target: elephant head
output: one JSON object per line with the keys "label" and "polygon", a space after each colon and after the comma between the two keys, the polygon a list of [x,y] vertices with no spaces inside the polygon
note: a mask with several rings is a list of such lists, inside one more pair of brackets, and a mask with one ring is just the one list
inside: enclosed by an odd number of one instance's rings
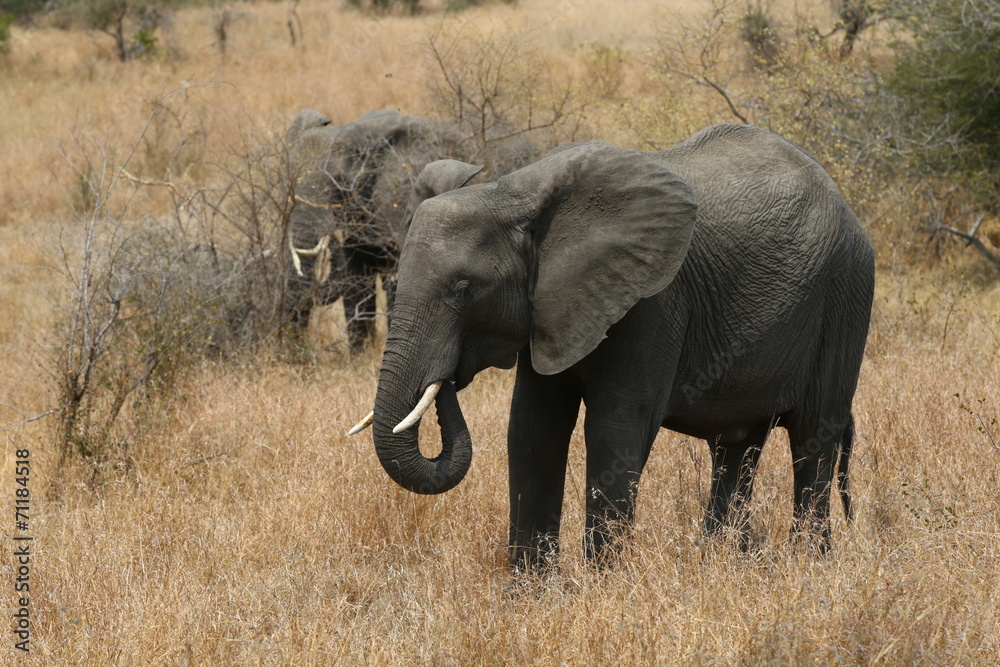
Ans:
{"label": "elephant head", "polygon": [[285,142],[286,146],[294,146],[303,132],[314,128],[328,126],[333,122],[319,111],[312,109],[304,109],[295,116],[285,136]]}
{"label": "elephant head", "polygon": [[298,114],[287,134],[292,150],[291,158],[296,170],[296,192],[297,206],[291,221],[293,248],[309,248],[324,235],[317,230],[329,230],[334,226],[348,235],[376,237],[387,232],[374,224],[376,202],[374,189],[379,178],[385,154],[432,133],[431,122],[390,111],[371,112],[346,125],[335,125],[316,111],[307,109]]}
{"label": "elephant head", "polygon": [[423,169],[414,184],[407,204],[403,222],[399,232],[399,245],[401,249],[405,242],[405,237],[413,218],[415,211],[424,200],[464,186],[484,169],[484,165],[473,165],[453,159],[446,159],[430,163]]}
{"label": "elephant head", "polygon": [[293,321],[305,326],[313,305],[328,305],[342,296],[350,346],[359,347],[374,334],[376,276],[382,275],[387,304],[391,311],[395,267],[413,206],[407,207],[407,197],[416,192],[422,199],[463,184],[481,168],[462,167],[457,171],[441,168],[426,175],[424,183],[414,177],[424,165],[446,156],[481,161],[487,170],[503,173],[524,165],[538,153],[533,141],[514,129],[498,125],[477,133],[460,122],[438,122],[385,110],[367,113],[348,125],[338,126],[316,110],[300,111],[286,134],[296,174],[296,205],[289,224],[290,277],[288,302]]}
{"label": "elephant head", "polygon": [[[454,487],[466,475],[471,459],[471,442],[456,395],[480,370],[496,365],[508,366],[521,349],[530,348],[530,362],[536,371],[549,376],[569,368],[595,349],[607,332],[637,301],[662,291],[673,279],[685,259],[697,211],[693,193],[684,181],[645,154],[593,141],[556,152],[491,184],[469,186],[427,199],[415,207],[400,259],[397,297],[379,379],[374,412],[374,439],[379,460],[390,476],[403,487],[421,493],[439,493]],[[442,438],[441,455],[426,459],[417,447],[417,421],[435,399]],[[455,165],[449,166],[452,174],[464,173]]]}
{"label": "elephant head", "polygon": [[[296,319],[305,322],[313,303],[328,304],[350,291],[362,292],[373,277],[364,275],[365,269],[350,267],[352,248],[376,257],[362,262],[389,266],[395,262],[396,237],[403,210],[397,202],[396,190],[409,189],[413,179],[405,173],[406,164],[394,164],[390,157],[416,142],[433,140],[437,129],[432,122],[386,110],[371,112],[346,125],[335,125],[319,112],[307,108],[297,115],[286,134],[294,169],[296,205],[289,222],[289,248],[291,265],[290,304]],[[341,284],[345,279],[360,285]]]}

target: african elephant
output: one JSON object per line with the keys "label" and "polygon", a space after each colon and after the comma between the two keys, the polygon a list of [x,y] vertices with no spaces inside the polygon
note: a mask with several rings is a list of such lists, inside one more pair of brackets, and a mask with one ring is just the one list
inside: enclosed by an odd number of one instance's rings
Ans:
{"label": "african elephant", "polygon": [[[604,563],[634,518],[638,481],[660,427],[708,441],[714,469],[704,528],[710,535],[725,527],[742,532],[760,451],[772,427],[788,429],[794,466],[794,529],[828,550],[831,485],[838,458],[845,513],[850,516],[846,463],[853,435],[852,403],[866,340],[874,283],[873,251],[865,232],[821,166],[803,150],[776,135],[752,126],[717,124],[666,151],[646,153],[594,142],[569,146],[492,183],[469,186],[425,200],[416,209],[401,253],[395,309],[381,366],[373,414],[375,451],[384,469],[399,485],[419,493],[441,493],[461,482],[471,464],[471,440],[456,395],[486,367],[517,365],[508,431],[511,566],[516,570],[543,568],[557,552],[569,441],[582,403],[586,405],[586,557]],[[436,400],[443,448],[437,458],[425,459],[416,445],[420,415]]]}
{"label": "african elephant", "polygon": [[524,165],[537,152],[533,142],[516,132],[500,138],[492,131],[484,141],[463,132],[454,123],[441,123],[388,110],[368,112],[347,125],[335,125],[319,111],[306,109],[297,114],[285,136],[295,180],[295,205],[289,224],[289,306],[292,320],[302,326],[307,325],[312,307],[331,304],[342,296],[349,342],[356,349],[374,333],[375,276],[381,274],[391,303],[392,279],[398,255],[398,236],[415,176],[430,161],[452,156],[480,160],[490,169],[508,171]]}

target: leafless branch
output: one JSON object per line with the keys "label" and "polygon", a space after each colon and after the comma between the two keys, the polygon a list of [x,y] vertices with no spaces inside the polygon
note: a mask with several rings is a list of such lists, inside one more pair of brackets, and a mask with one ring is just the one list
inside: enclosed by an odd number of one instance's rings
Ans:
{"label": "leafless branch", "polygon": [[64,409],[62,407],[50,409],[40,414],[30,417],[24,412],[11,404],[0,402],[0,406],[10,409],[18,413],[22,417],[21,421],[14,425],[15,429],[25,424],[35,422],[57,413]]}
{"label": "leafless branch", "polygon": [[688,74],[681,75],[692,80],[695,84],[706,86],[717,92],[723,98],[732,114],[744,124],[750,124],[750,122],[738,109],[734,100],[738,96],[715,82],[704,75],[697,76]]}
{"label": "leafless branch", "polygon": [[574,135],[582,123],[589,96],[579,95],[571,79],[522,45],[526,42],[516,33],[500,31],[484,34],[464,32],[453,34],[439,30],[429,38],[427,48],[433,73],[431,88],[433,99],[445,117],[454,122],[467,133],[461,142],[475,145],[480,153],[488,153],[492,145],[523,135],[536,135],[541,132],[556,133],[556,143],[567,138],[558,133]]}
{"label": "leafless branch", "polygon": [[1000,269],[1000,255],[990,250],[976,235],[977,232],[984,219],[983,215],[979,214],[970,231],[966,232],[945,224],[939,219],[934,220],[934,230],[947,232],[966,240],[966,246],[973,246],[982,254],[998,269]]}

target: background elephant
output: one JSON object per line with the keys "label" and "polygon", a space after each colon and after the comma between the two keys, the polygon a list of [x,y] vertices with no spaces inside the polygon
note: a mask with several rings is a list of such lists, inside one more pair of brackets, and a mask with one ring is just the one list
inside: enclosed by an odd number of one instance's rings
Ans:
{"label": "background elephant", "polygon": [[[794,470],[795,530],[813,534],[828,549],[831,484],[838,456],[845,465],[853,432],[851,406],[866,340],[874,283],[873,251],[866,234],[821,166],[800,148],[767,131],[744,125],[717,125],[664,152],[643,153],[594,142],[569,147],[489,184],[474,185],[425,200],[416,210],[401,254],[397,296],[379,379],[374,412],[374,441],[382,467],[403,487],[421,493],[440,493],[460,483],[471,462],[471,441],[456,396],[484,368],[518,362],[508,430],[511,565],[516,569],[540,567],[557,549],[568,449],[581,401],[586,405],[586,556],[601,561],[634,516],[638,479],[661,426],[708,441],[714,471],[704,529],[711,534],[727,526],[742,532],[760,450],[772,428],[783,425],[789,433]],[[418,451],[416,423],[430,403],[436,400],[443,447],[440,456],[429,460]]]}
{"label": "background elephant", "polygon": [[[398,254],[398,237],[415,177],[428,162],[452,156],[480,162],[489,172],[504,173],[524,165],[537,154],[535,144],[521,134],[495,128],[483,140],[453,124],[437,122],[388,110],[368,112],[350,124],[336,125],[319,112],[308,108],[298,113],[286,134],[294,176],[296,204],[289,225],[290,264],[289,301],[293,322],[307,326],[312,308],[342,299],[351,347],[361,346],[374,332],[376,276],[381,274],[391,304],[392,280]],[[449,189],[462,183],[448,183]]]}

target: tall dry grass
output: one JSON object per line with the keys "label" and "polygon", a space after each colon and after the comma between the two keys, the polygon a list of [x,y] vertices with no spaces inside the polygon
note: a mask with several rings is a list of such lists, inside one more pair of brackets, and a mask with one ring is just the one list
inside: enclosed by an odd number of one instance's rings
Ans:
{"label": "tall dry grass", "polygon": [[[708,448],[704,443],[663,431],[656,444],[641,487],[637,529],[619,570],[599,575],[582,563],[583,443],[578,431],[572,445],[561,574],[546,582],[512,587],[506,567],[505,408],[513,376],[508,372],[487,372],[460,396],[477,446],[473,469],[458,489],[439,497],[419,497],[396,488],[381,471],[368,437],[346,438],[342,432],[373,400],[377,354],[337,366],[293,367],[263,361],[251,368],[204,366],[178,393],[152,406],[117,470],[72,468],[51,482],[37,523],[37,654],[46,660],[86,664],[414,664],[804,663],[991,664],[1000,656],[1000,570],[1000,501],[996,492],[1000,402],[998,347],[962,345],[995,337],[997,317],[952,309],[942,300],[908,304],[882,289],[877,326],[864,365],[855,410],[860,435],[854,460],[857,524],[848,527],[837,512],[834,555],[822,559],[794,552],[786,539],[792,508],[787,440],[777,433],[765,450],[754,502],[753,529],[759,552],[749,558],[700,542],[699,525],[708,487]],[[45,444],[26,432],[21,437],[46,458]],[[1000,299],[995,287],[984,306]]]}
{"label": "tall dry grass", "polygon": [[[617,570],[594,573],[582,560],[584,451],[580,428],[572,444],[560,573],[548,581],[513,584],[507,571],[505,424],[512,374],[485,372],[460,396],[477,449],[468,479],[443,497],[420,497],[396,488],[380,468],[368,435],[348,439],[342,434],[373,402],[379,351],[351,359],[331,354],[314,364],[292,364],[266,355],[236,364],[203,363],[170,391],[130,406],[117,459],[100,463],[60,462],[51,422],[22,420],[54,407],[43,365],[57,290],[49,241],[79,203],[74,180],[53,144],[87,134],[128,146],[148,119],[151,101],[187,82],[195,85],[140,150],[139,175],[158,178],[157,165],[196,184],[205,161],[239,144],[247,123],[262,134],[279,133],[295,110],[310,105],[341,119],[385,105],[418,113],[427,106],[420,41],[443,21],[527,23],[552,60],[586,71],[581,44],[619,45],[632,55],[623,75],[627,95],[643,95],[639,56],[666,9],[651,1],[576,0],[560,4],[524,0],[516,5],[495,4],[454,17],[365,17],[312,1],[300,5],[306,41],[294,50],[287,41],[284,5],[241,5],[224,61],[214,45],[208,8],[179,12],[170,39],[181,57],[120,66],[100,39],[48,29],[17,33],[0,96],[0,413],[5,445],[0,494],[12,499],[14,449],[32,450],[32,655],[15,655],[8,632],[0,649],[0,664],[725,664],[996,664],[1000,659],[1000,424],[1000,288],[988,274],[964,262],[919,273],[901,267],[890,243],[884,247],[869,343],[855,405],[859,433],[853,460],[857,523],[849,527],[835,511],[833,555],[818,559],[790,548],[791,469],[786,438],[777,432],[765,449],[753,504],[754,556],[742,556],[699,539],[710,469],[707,445],[663,430],[642,480],[636,531]],[[630,132],[613,113],[593,118],[603,138],[628,141]],[[171,162],[156,151],[190,137],[187,157]],[[15,564],[5,548],[0,581],[9,592]],[[429,416],[422,437],[429,451],[435,440]],[[360,36],[353,52],[336,35]],[[0,526],[6,536],[13,532],[12,510]]]}

